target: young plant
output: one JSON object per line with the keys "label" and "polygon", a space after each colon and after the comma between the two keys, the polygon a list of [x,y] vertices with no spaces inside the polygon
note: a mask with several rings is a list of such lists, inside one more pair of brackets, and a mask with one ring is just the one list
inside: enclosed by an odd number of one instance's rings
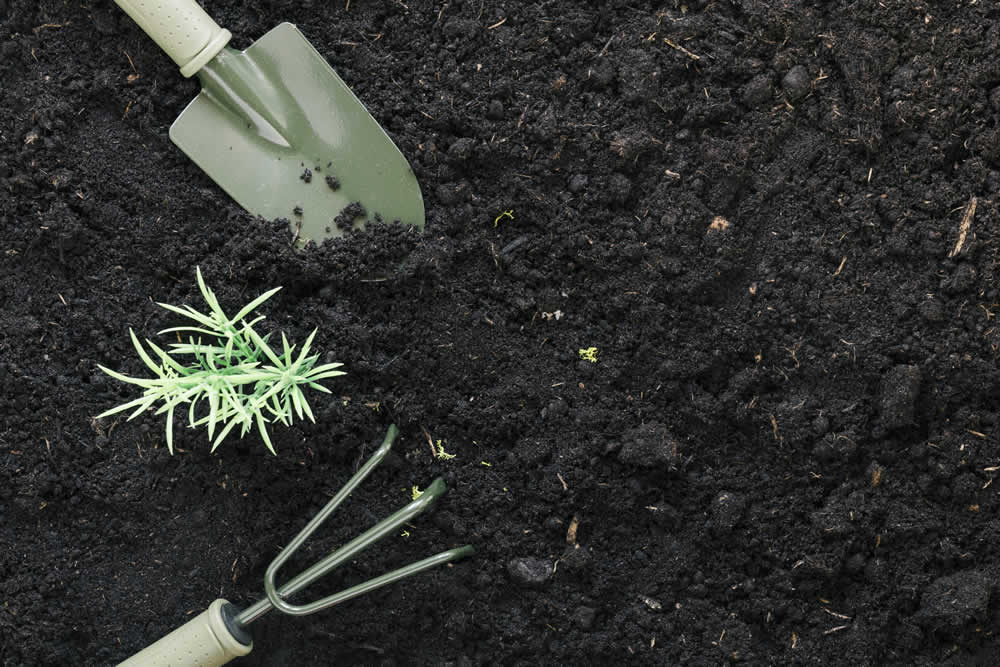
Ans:
{"label": "young plant", "polygon": [[319,381],[345,374],[337,369],[343,364],[335,363],[316,366],[319,355],[308,355],[316,332],[315,328],[298,354],[282,332],[282,354],[278,354],[267,344],[271,334],[262,337],[253,328],[264,316],[245,321],[250,313],[282,288],[275,288],[259,296],[230,317],[225,314],[212,290],[206,286],[199,267],[196,271],[199,288],[210,310],[208,315],[186,305],[181,307],[160,303],[161,307],[191,320],[194,324],[169,328],[158,333],[187,334],[188,342],[174,343],[165,351],[147,339],[146,343],[154,356],[149,354],[130,328],[130,338],[140,358],[156,377],[150,378],[129,377],[99,365],[100,369],[116,379],[144,388],[142,396],[98,415],[98,419],[131,409],[130,420],[159,403],[155,414],[166,414],[166,440],[169,451],[173,454],[173,417],[175,410],[186,407],[190,429],[206,425],[213,452],[237,425],[242,437],[256,425],[266,446],[276,454],[265,425],[276,421],[289,426],[295,417],[316,420],[303,392],[304,386],[331,394]]}

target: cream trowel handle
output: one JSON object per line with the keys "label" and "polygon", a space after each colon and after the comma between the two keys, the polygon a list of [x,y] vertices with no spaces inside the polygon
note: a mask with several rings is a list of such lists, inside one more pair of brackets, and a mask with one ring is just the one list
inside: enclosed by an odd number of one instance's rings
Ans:
{"label": "cream trowel handle", "polygon": [[232,33],[222,28],[193,0],[114,0],[177,64],[183,76],[190,77],[215,56],[229,41]]}
{"label": "cream trowel handle", "polygon": [[218,667],[229,662],[234,658],[248,654],[253,647],[248,636],[242,638],[246,643],[234,635],[231,626],[233,613],[228,612],[226,600],[214,600],[207,610],[119,665],[121,667]]}

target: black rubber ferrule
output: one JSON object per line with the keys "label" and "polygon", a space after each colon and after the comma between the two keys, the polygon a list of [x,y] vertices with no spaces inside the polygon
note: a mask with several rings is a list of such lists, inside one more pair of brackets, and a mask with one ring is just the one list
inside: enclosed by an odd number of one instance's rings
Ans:
{"label": "black rubber ferrule", "polygon": [[240,611],[233,603],[226,603],[221,609],[221,616],[226,627],[234,639],[244,646],[250,646],[252,643],[252,637],[246,628],[236,622],[236,618]]}

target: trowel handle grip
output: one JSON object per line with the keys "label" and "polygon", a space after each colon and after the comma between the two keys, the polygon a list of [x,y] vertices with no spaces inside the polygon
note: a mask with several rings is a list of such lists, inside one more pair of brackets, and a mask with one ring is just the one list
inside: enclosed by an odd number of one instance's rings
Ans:
{"label": "trowel handle grip", "polygon": [[185,77],[190,77],[215,56],[229,41],[232,33],[222,28],[193,0],[114,0],[174,61]]}
{"label": "trowel handle grip", "polygon": [[221,598],[213,602],[206,611],[122,663],[118,667],[216,667],[226,664],[236,657],[248,654],[252,648],[252,641],[244,644],[229,630],[223,610],[229,603]]}

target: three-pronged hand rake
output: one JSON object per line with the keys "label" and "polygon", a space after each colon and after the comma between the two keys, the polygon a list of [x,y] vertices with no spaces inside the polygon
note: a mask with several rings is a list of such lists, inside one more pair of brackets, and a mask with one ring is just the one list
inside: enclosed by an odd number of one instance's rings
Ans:
{"label": "three-pronged hand rake", "polygon": [[206,611],[121,664],[125,667],[214,667],[251,652],[252,642],[247,626],[274,608],[291,615],[311,614],[433,567],[471,555],[475,551],[468,545],[446,551],[408,565],[309,604],[297,605],[287,602],[288,598],[351,559],[413,518],[430,508],[446,490],[444,482],[438,478],[415,500],[279,587],[275,582],[276,573],[282,566],[385,457],[398,435],[398,429],[392,424],[378,450],[284,549],[279,554],[266,570],[264,586],[266,596],[243,610],[222,599],[215,600]]}

